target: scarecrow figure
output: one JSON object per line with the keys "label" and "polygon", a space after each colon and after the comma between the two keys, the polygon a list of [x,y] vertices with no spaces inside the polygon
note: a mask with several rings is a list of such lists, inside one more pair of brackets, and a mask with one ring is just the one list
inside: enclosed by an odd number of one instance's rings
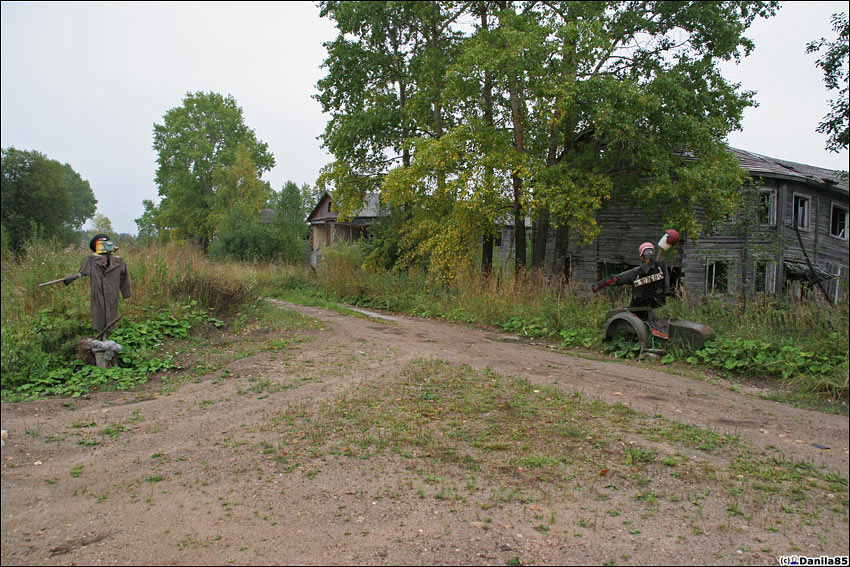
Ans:
{"label": "scarecrow figure", "polygon": [[89,276],[91,284],[91,310],[92,328],[107,333],[113,331],[118,318],[119,292],[125,300],[131,296],[129,276],[125,261],[114,253],[118,248],[109,238],[106,234],[97,234],[90,240],[90,248],[94,253],[86,257],[78,273],[69,275],[62,279],[66,286],[81,276]]}
{"label": "scarecrow figure", "polygon": [[[640,308],[658,308],[665,304],[667,296],[671,293],[669,270],[664,261],[660,259],[661,252],[656,257],[656,247],[650,242],[645,242],[639,246],[640,265],[600,281],[592,285],[592,291],[597,292],[607,286],[632,285],[632,300],[629,307]],[[666,231],[658,244],[661,251],[665,251],[678,242],[681,237],[677,231],[671,229]],[[647,311],[637,311],[639,317],[643,319],[647,317]]]}

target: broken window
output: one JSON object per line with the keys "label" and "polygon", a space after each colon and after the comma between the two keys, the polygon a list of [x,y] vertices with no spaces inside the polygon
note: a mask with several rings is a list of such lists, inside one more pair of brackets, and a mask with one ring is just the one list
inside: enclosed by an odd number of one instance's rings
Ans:
{"label": "broken window", "polygon": [[846,285],[845,281],[847,273],[847,267],[835,264],[827,263],[827,271],[834,275],[828,284],[828,291],[830,299],[833,303],[837,303],[841,297],[842,293],[841,294],[842,285]]}
{"label": "broken window", "polygon": [[810,198],[802,195],[794,195],[793,206],[794,204],[793,215],[794,226],[802,230],[809,230],[809,220]]}
{"label": "broken window", "polygon": [[759,192],[759,196],[758,219],[760,224],[775,225],[776,223],[776,191],[773,189],[761,189]]}
{"label": "broken window", "polygon": [[754,289],[755,293],[775,293],[775,280],[774,265],[771,265],[765,262],[757,262],[754,271]]}
{"label": "broken window", "polygon": [[848,222],[848,212],[847,208],[842,207],[833,203],[832,206],[830,222],[830,234],[843,240],[847,240],[848,238],[847,228]]}
{"label": "broken window", "polygon": [[712,262],[707,265],[706,274],[706,292],[723,293],[728,293],[728,264],[725,262]]}

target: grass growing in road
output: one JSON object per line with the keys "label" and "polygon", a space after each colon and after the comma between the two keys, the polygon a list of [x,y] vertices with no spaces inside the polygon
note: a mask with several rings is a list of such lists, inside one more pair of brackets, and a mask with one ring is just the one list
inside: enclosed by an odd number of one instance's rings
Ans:
{"label": "grass growing in road", "polygon": [[744,446],[737,438],[639,413],[621,404],[610,405],[549,387],[536,386],[524,380],[436,360],[418,360],[409,364],[399,375],[367,381],[355,391],[311,411],[300,408],[295,413],[276,415],[269,425],[287,447],[287,459],[304,463],[304,471],[321,468],[310,460],[346,459],[353,463],[396,458],[418,473],[420,498],[429,494],[437,499],[458,502],[476,501],[484,509],[506,503],[543,503],[579,492],[594,494],[604,516],[619,500],[621,509],[636,508],[646,516],[662,510],[685,517],[697,509],[716,507],[724,517],[763,518],[765,510],[807,510],[799,519],[816,525],[826,517],[810,510],[826,510],[847,522],[847,480],[805,463],[791,463]]}

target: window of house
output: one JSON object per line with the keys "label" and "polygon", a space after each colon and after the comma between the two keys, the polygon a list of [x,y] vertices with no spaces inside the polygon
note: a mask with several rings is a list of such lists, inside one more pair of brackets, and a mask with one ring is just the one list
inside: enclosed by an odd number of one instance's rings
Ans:
{"label": "window of house", "polygon": [[794,205],[793,214],[794,225],[801,230],[809,230],[809,220],[810,198],[802,195],[794,195],[793,204]]}
{"label": "window of house", "polygon": [[841,289],[847,276],[847,267],[835,264],[827,263],[827,270],[836,276],[828,282],[828,294],[833,302],[838,302],[841,296]]}
{"label": "window of house", "polygon": [[775,225],[776,223],[776,191],[773,189],[763,189],[759,191],[759,196],[758,219],[760,224]]}
{"label": "window of house", "polygon": [[755,293],[775,293],[775,280],[774,267],[765,262],[757,262],[754,271],[754,289]]}
{"label": "window of house", "polygon": [[767,268],[766,264],[762,263],[757,263],[754,272],[754,289],[755,293],[764,293],[766,290],[766,282]]}
{"label": "window of house", "polygon": [[830,234],[843,240],[848,240],[848,235],[847,229],[848,223],[848,209],[833,203],[831,208],[830,227]]}
{"label": "window of house", "polygon": [[707,265],[706,274],[706,292],[723,293],[728,293],[728,266],[726,262],[714,262]]}

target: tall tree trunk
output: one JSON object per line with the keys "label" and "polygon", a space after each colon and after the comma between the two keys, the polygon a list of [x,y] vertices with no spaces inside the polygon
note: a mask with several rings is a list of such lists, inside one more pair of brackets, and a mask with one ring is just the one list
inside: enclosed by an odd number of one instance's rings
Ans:
{"label": "tall tree trunk", "polygon": [[542,208],[539,213],[534,223],[532,250],[532,267],[536,269],[540,269],[545,267],[545,258],[550,222],[550,214],[548,208]]}
{"label": "tall tree trunk", "polygon": [[[482,96],[484,105],[483,109],[485,122],[488,127],[492,127],[494,123],[493,111],[492,78],[489,72],[485,71]],[[494,237],[490,232],[485,232],[482,245],[482,273],[486,279],[491,273],[493,261]],[[487,7],[485,3],[481,3],[480,8],[481,28],[486,31],[488,27]],[[492,167],[488,167],[485,173],[485,186],[490,190],[494,183],[494,173]]]}
{"label": "tall tree trunk", "polygon": [[[523,273],[526,267],[526,243],[525,216],[521,200],[523,189],[523,181],[515,169],[512,175],[514,195],[515,260],[515,275]],[[514,76],[509,82],[508,88],[509,90],[514,137],[514,146],[520,156],[525,154],[523,120],[519,97],[518,81]]]}
{"label": "tall tree trunk", "polygon": [[513,173],[512,178],[514,193],[514,214],[515,244],[515,274],[519,275],[525,271],[527,258],[526,253],[526,241],[525,218],[524,211],[521,202],[521,197],[523,184],[522,180],[517,173]]}
{"label": "tall tree trunk", "polygon": [[[400,78],[398,82],[399,86],[399,100],[402,117],[402,135],[405,140],[408,136],[406,115],[405,114],[406,110],[406,98],[407,100],[406,84],[404,79]],[[408,168],[410,165],[411,156],[409,148],[405,143],[402,152],[403,167]]]}
{"label": "tall tree trunk", "polygon": [[[548,239],[550,220],[550,212],[547,206],[540,210],[536,223],[536,232],[532,250],[532,266],[535,268],[545,268],[545,263],[546,247]],[[558,122],[560,118],[560,111],[556,110],[553,122],[550,126],[549,141],[549,145],[547,153],[547,167],[553,166],[557,160],[557,151],[559,143],[558,137]]]}
{"label": "tall tree trunk", "polygon": [[484,235],[482,247],[482,273],[485,278],[491,274],[492,270],[494,245],[495,238],[489,234]]}
{"label": "tall tree trunk", "polygon": [[563,277],[564,281],[568,281],[570,277],[569,269],[570,267],[567,261],[567,254],[569,242],[569,229],[566,221],[557,228],[555,236],[554,262],[553,265],[553,275]]}

